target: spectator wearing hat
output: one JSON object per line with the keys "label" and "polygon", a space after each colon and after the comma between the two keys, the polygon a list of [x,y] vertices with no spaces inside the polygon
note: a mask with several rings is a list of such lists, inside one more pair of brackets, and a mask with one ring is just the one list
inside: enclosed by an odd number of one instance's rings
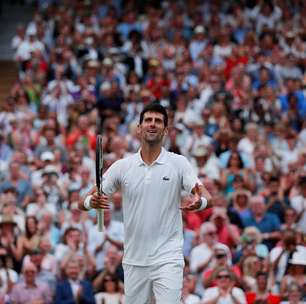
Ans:
{"label": "spectator wearing hat", "polygon": [[219,180],[220,173],[219,170],[219,164],[218,160],[215,155],[211,150],[211,148],[203,145],[197,145],[193,150],[191,154],[193,158],[192,157],[191,163],[196,171],[199,178],[207,177],[211,179],[212,180]]}
{"label": "spectator wearing hat", "polygon": [[[65,147],[59,142],[58,141],[56,135],[57,135],[55,126],[54,128],[50,126],[46,125],[42,127],[38,145],[37,146],[34,150],[34,155],[39,158],[41,158],[42,153],[48,151],[49,151],[53,153],[56,151],[60,151],[60,158],[61,162],[63,162],[67,161],[67,152]],[[48,158],[52,158],[49,153]]]}
{"label": "spectator wearing hat", "polygon": [[59,207],[63,201],[65,196],[65,194],[60,186],[59,179],[59,173],[56,167],[52,165],[47,165],[44,169],[42,173],[42,177],[43,181],[42,180],[41,188],[46,195],[47,200],[47,204],[50,204],[57,208],[59,208]]}
{"label": "spectator wearing hat", "polygon": [[191,127],[192,131],[190,138],[187,138],[187,142],[185,144],[189,154],[190,153],[191,153],[199,146],[209,147],[212,143],[212,138],[204,134],[204,122],[202,119],[198,119],[190,123],[189,126]]}
{"label": "spectator wearing hat", "polygon": [[306,276],[305,272],[306,266],[306,247],[303,247],[298,249],[298,250],[294,252],[289,262],[287,273],[283,278],[281,282],[280,288],[280,292],[283,297],[287,296],[286,292],[287,292],[289,286],[293,283],[297,284],[302,290],[303,290],[306,280]]}
{"label": "spectator wearing hat", "polygon": [[203,25],[197,25],[194,29],[194,33],[192,38],[189,44],[189,52],[191,57],[194,62],[201,58],[201,54],[204,50],[207,44],[208,43],[206,38],[205,37],[205,29]]}
{"label": "spectator wearing hat", "polygon": [[245,227],[253,226],[257,227],[262,234],[264,244],[266,244],[270,250],[274,246],[277,240],[279,240],[280,236],[280,222],[277,216],[266,211],[266,207],[263,196],[253,196],[250,201],[251,214],[243,220]]}
{"label": "spectator wearing hat", "polygon": [[234,278],[231,271],[225,267],[221,267],[216,273],[215,277],[217,284],[215,287],[211,287],[206,289],[202,298],[202,303],[205,304],[213,303],[220,304],[225,302],[231,304],[243,304],[247,303],[245,295],[242,289],[238,288],[239,287],[234,287]]}
{"label": "spectator wearing hat", "polygon": [[42,175],[46,166],[51,165],[55,165],[55,157],[53,152],[49,151],[43,151],[40,156],[40,160],[33,159],[33,162],[36,162],[38,166],[38,168],[35,168],[31,174],[31,183],[33,186],[33,187],[37,186],[41,186],[43,179],[42,180]]}
{"label": "spectator wearing hat", "polygon": [[17,283],[13,288],[10,294],[10,301],[17,304],[30,303],[35,303],[36,300],[39,303],[48,304],[52,304],[52,295],[50,287],[48,285],[37,280],[37,268],[32,262],[28,262],[23,265],[22,273],[24,277],[24,282]]}

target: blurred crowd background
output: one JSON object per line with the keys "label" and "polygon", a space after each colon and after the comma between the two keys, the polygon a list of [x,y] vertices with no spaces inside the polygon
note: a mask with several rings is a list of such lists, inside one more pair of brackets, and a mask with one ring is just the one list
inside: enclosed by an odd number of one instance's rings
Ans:
{"label": "blurred crowd background", "polygon": [[165,141],[165,147],[188,158],[204,184],[213,195],[214,208],[195,213],[183,213],[185,263],[183,304],[223,303],[305,303],[306,295],[306,23],[306,6],[304,0],[238,1],[136,1],[108,0],[102,1],[42,0],[36,2],[36,10],[31,23],[18,25],[11,42],[20,76],[7,97],[0,105],[0,303],[93,303],[124,304],[124,281],[121,263],[124,234],[122,219],[121,193],[116,193],[111,199],[113,208],[105,213],[105,229],[102,234],[97,231],[95,211],[81,212],[76,204],[95,182],[95,135],[102,132],[104,136],[105,168],[117,160],[137,151],[139,147],[137,132],[138,116],[145,104],[156,101],[167,107],[170,119],[169,135]]}

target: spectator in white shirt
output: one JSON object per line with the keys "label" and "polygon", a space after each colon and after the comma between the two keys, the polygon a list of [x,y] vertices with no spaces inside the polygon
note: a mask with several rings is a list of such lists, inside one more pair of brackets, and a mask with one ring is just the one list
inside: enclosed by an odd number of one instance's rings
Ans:
{"label": "spectator in white shirt", "polygon": [[217,286],[206,289],[204,293],[203,298],[202,304],[242,304],[247,303],[246,298],[244,292],[240,288],[234,287],[234,278],[232,273],[228,269],[224,267],[225,268],[220,268],[216,275]]}

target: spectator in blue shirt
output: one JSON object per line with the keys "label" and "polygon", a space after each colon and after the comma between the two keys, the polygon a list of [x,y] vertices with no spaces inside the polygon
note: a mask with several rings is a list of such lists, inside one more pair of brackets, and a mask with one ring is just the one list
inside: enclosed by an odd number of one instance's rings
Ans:
{"label": "spectator in blue shirt", "polygon": [[251,213],[248,217],[243,218],[243,222],[245,227],[254,226],[259,229],[262,234],[263,239],[263,243],[267,245],[269,249],[273,248],[273,247],[280,238],[280,222],[277,216],[274,214],[267,212],[265,202],[263,196],[253,196],[250,201],[250,205]]}

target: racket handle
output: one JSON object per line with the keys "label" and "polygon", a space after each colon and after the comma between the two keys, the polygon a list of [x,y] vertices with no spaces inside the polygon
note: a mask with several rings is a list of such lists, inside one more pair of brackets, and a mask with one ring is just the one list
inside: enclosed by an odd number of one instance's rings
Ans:
{"label": "racket handle", "polygon": [[104,210],[102,209],[97,209],[97,217],[98,231],[101,232],[103,231],[104,225]]}

